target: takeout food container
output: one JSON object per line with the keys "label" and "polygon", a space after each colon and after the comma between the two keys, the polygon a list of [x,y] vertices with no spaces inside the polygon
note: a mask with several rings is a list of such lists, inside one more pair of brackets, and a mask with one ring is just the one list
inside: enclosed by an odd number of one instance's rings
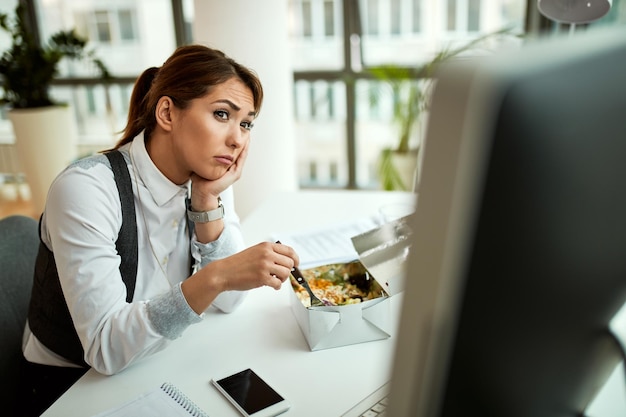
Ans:
{"label": "takeout food container", "polygon": [[383,339],[391,337],[393,324],[390,315],[390,298],[403,290],[405,276],[404,272],[410,246],[410,236],[412,232],[408,224],[410,215],[351,238],[352,244],[358,255],[357,259],[335,264],[329,264],[310,267],[301,271],[318,297],[330,305],[310,307],[308,292],[291,276],[290,302],[291,309],[309,346],[312,351]]}

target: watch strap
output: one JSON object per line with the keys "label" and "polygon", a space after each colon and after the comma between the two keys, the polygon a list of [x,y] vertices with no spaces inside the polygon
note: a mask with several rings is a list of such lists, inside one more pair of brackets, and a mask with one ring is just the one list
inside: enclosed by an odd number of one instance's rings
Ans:
{"label": "watch strap", "polygon": [[222,219],[225,213],[225,210],[220,197],[218,197],[218,208],[208,211],[200,212],[192,211],[190,205],[187,209],[187,215],[190,221],[197,223],[205,223]]}

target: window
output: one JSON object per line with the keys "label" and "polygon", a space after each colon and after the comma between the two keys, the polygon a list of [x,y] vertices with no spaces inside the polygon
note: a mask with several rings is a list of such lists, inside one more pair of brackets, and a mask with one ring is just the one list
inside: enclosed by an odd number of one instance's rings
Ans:
{"label": "window", "polygon": [[331,37],[335,35],[335,14],[333,1],[324,1],[324,36]]}
{"label": "window", "polygon": [[[447,24],[446,28],[448,32],[465,31],[468,33],[481,31],[481,11],[485,10],[490,6],[487,4],[481,8],[481,0],[447,0],[447,16],[446,20]],[[510,3],[508,0],[500,0],[503,2]],[[502,6],[497,4],[495,6],[500,7]],[[496,11],[495,7],[490,7]]]}
{"label": "window", "polygon": [[134,10],[126,9],[113,10],[107,10],[81,11],[76,13],[75,18],[79,25],[81,32],[86,36],[96,42],[103,44],[120,43],[137,41],[137,33]]}
{"label": "window", "polygon": [[446,29],[449,31],[453,31],[457,30],[457,6],[458,0],[447,0],[447,16],[446,23],[447,21]]}
{"label": "window", "polygon": [[422,29],[422,16],[421,9],[422,5],[420,0],[413,0],[411,3],[411,13],[408,14],[411,16],[411,25],[413,33],[420,33]]}
{"label": "window", "polygon": [[401,10],[401,0],[390,0],[390,33],[394,35],[399,35],[401,32],[402,24],[401,15],[402,17]]}
{"label": "window", "polygon": [[[424,83],[416,81],[404,83],[389,92],[385,83],[372,78],[368,70],[376,66],[387,65],[406,67],[416,67],[432,58],[437,51],[456,42],[463,42],[510,24],[524,28],[526,0],[493,0],[489,2],[474,0],[290,0],[289,4],[292,11],[292,46],[296,68],[294,93],[295,114],[298,137],[299,166],[309,168],[301,170],[300,187],[338,187],[375,189],[381,186],[377,168],[381,150],[396,143],[399,130],[394,120],[409,94]],[[341,30],[330,36],[328,17],[331,9],[340,21]],[[422,121],[412,126],[411,143],[417,144],[426,124]],[[343,39],[343,27],[349,28],[351,35],[349,39]],[[324,19],[316,18],[322,8],[326,11]]]}
{"label": "window", "polygon": [[367,29],[366,33],[369,35],[378,35],[379,31],[378,8],[378,0],[368,0],[366,4],[367,22]]}
{"label": "window", "polygon": [[480,30],[480,10],[481,0],[468,0],[468,10],[467,27],[469,32],[476,32]]}
{"label": "window", "polygon": [[310,38],[313,36],[312,25],[312,7],[310,1],[303,1],[300,9],[301,13],[302,31],[302,36],[306,38]]}
{"label": "window", "polygon": [[[521,34],[526,26],[526,10],[537,8],[534,0],[288,0],[292,61],[294,65],[294,88],[295,118],[298,135],[299,182],[302,187],[379,188],[377,169],[379,152],[395,142],[397,130],[394,124],[394,101],[400,100],[410,90],[410,82],[393,94],[382,94],[383,86],[367,72],[374,66],[386,65],[413,68],[431,59],[435,51],[505,27],[512,27]],[[191,23],[193,19],[193,0],[120,0],[104,1],[82,0],[22,0],[34,5],[42,39],[62,28],[74,27],[89,38],[96,52],[114,72],[120,81],[105,88],[93,79],[93,69],[67,63],[61,67],[62,75],[71,79],[57,83],[52,91],[56,97],[74,104],[78,115],[80,141],[99,143],[109,141],[125,124],[129,98],[135,78],[147,67],[161,64],[175,47],[191,40]],[[626,23],[626,0],[613,0],[610,13],[590,27]],[[0,0],[3,10],[14,9],[17,0]],[[0,122],[0,136],[11,133],[4,117]],[[552,30],[556,24],[544,21],[538,30]],[[415,142],[425,125],[415,126]],[[9,41],[0,35],[0,43]]]}
{"label": "window", "polygon": [[137,38],[135,24],[134,13],[129,9],[124,10],[118,10],[118,17],[120,37],[121,41],[132,41]]}
{"label": "window", "polygon": [[106,43],[111,42],[112,38],[111,30],[111,26],[109,17],[109,13],[105,11],[95,11],[93,14],[94,27],[95,31],[95,35],[94,39],[101,43]]}
{"label": "window", "polygon": [[312,70],[316,71],[337,70],[341,69],[343,65],[343,31],[342,2],[338,0],[288,0],[289,11],[292,61],[295,70],[307,71]]}

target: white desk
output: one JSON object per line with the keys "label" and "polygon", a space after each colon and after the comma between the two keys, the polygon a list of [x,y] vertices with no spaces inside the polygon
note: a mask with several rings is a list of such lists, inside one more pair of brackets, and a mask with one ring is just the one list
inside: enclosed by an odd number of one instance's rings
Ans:
{"label": "white desk", "polygon": [[[395,338],[324,350],[311,352],[290,309],[288,297],[289,289],[285,284],[279,292],[266,287],[252,291],[242,306],[232,314],[209,313],[203,322],[190,328],[167,349],[132,366],[119,374],[107,377],[91,370],[44,413],[44,417],[87,417],[127,401],[167,381],[171,382],[212,417],[238,417],[239,413],[208,383],[211,378],[249,367],[253,368],[292,403],[292,408],[284,416],[338,416],[389,378]],[[376,213],[381,204],[398,202],[412,202],[414,197],[408,193],[349,191],[311,191],[274,195],[248,216],[242,224],[246,243],[251,244],[268,239],[273,232],[307,230],[316,225],[322,226]],[[397,319],[401,302],[401,295],[392,298],[392,317]]]}

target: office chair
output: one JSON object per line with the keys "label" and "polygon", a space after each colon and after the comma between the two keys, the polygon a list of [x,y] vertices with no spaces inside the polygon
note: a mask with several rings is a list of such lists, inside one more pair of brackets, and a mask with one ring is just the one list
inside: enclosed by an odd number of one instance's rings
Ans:
{"label": "office chair", "polygon": [[2,332],[0,339],[0,377],[1,381],[0,400],[1,408],[6,411],[8,406],[9,415],[17,415],[17,389],[22,353],[21,347],[23,331],[26,320],[32,285],[35,261],[39,245],[38,221],[33,218],[20,215],[11,215],[0,220],[0,328]]}

